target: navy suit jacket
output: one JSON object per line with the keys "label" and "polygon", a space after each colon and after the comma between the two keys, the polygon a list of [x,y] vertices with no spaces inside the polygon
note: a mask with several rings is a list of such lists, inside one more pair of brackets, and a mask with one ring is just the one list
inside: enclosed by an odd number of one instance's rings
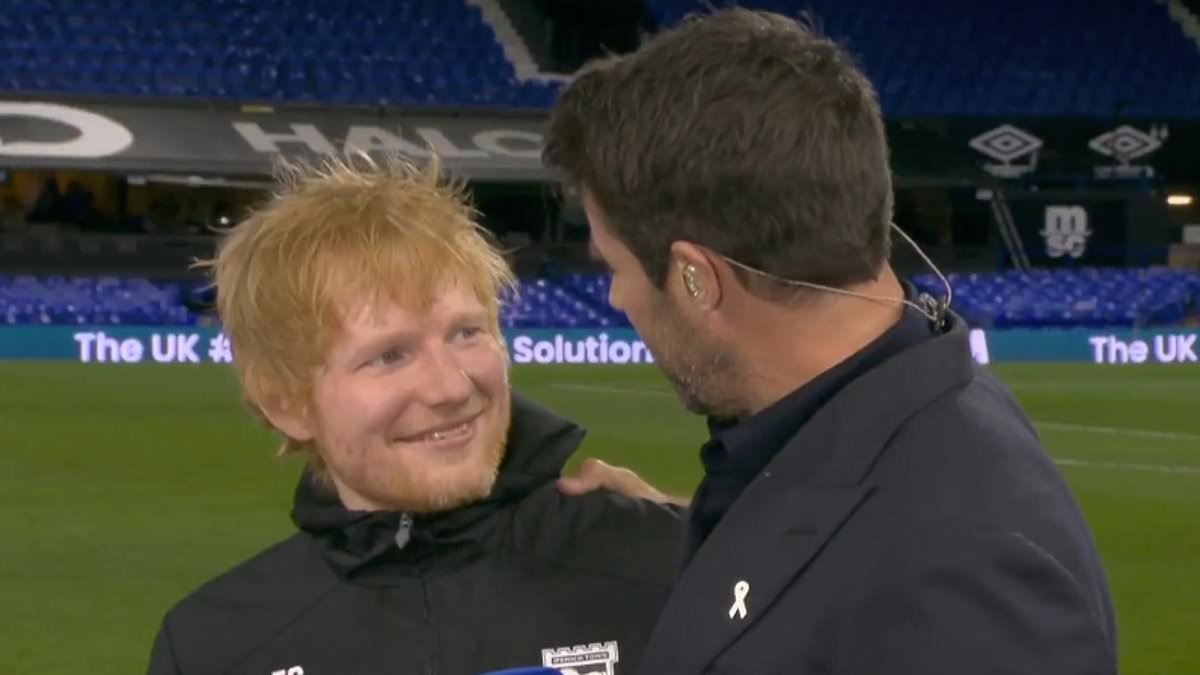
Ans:
{"label": "navy suit jacket", "polygon": [[639,672],[646,675],[718,673],[880,675],[1105,675],[1117,672],[1116,628],[1107,581],[1089,529],[1067,486],[1027,418],[1006,389],[971,357],[966,326],[955,316],[949,331],[898,354],[850,383],[801,428],[732,506],[683,570],[653,634]]}

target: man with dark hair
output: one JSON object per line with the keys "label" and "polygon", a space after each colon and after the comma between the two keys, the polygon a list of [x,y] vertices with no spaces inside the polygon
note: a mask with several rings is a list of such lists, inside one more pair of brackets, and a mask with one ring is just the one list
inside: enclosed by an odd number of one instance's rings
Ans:
{"label": "man with dark hair", "polygon": [[593,253],[613,270],[610,301],[628,314],[688,409],[708,417],[712,436],[700,452],[707,473],[695,497],[680,575],[642,662],[643,673],[920,673],[1102,674],[1116,672],[1116,629],[1105,573],[1082,514],[1024,412],[998,380],[973,362],[964,321],[898,279],[888,263],[893,202],[886,136],[874,89],[844,48],[783,16],[733,9],[693,20],[657,35],[632,54],[590,66],[564,91],[552,115],[544,158],[578,189],[590,222]]}

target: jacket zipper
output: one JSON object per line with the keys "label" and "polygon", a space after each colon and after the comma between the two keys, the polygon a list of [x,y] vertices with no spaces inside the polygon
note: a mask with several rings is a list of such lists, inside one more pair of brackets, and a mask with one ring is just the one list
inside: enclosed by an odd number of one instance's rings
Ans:
{"label": "jacket zipper", "polygon": [[412,517],[407,513],[402,513],[394,539],[398,549],[403,550],[407,545],[411,538],[411,532],[413,523]]}
{"label": "jacket zipper", "polygon": [[[414,549],[413,554],[416,559],[418,580],[421,585],[423,604],[423,616],[432,633],[433,629],[432,610],[424,578],[424,571],[421,564],[419,553]],[[412,538],[413,518],[409,513],[402,513],[395,536],[395,543],[399,549],[404,549]],[[436,640],[432,640],[426,652],[426,660],[425,675],[436,675],[436,667],[433,644]]]}

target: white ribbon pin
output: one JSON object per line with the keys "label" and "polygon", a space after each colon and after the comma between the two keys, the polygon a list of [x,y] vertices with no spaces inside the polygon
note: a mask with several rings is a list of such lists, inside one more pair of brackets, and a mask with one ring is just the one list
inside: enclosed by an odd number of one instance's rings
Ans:
{"label": "white ribbon pin", "polygon": [[750,586],[747,581],[741,580],[736,583],[734,587],[734,602],[729,611],[729,618],[745,619],[747,612],[746,600],[750,590]]}

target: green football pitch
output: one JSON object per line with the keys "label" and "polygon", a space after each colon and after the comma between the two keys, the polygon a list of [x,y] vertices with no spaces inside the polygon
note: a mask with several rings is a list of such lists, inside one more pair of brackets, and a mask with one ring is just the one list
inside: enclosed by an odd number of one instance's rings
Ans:
{"label": "green football pitch", "polygon": [[[273,459],[274,439],[243,414],[230,371],[216,366],[105,366],[56,363],[0,363],[0,581],[0,672],[27,675],[127,675],[144,671],[149,646],[164,610],[189,589],[291,531],[287,512],[298,463]],[[1198,368],[1114,367],[1040,365],[996,368],[1030,412],[1087,513],[1111,577],[1120,624],[1123,674],[1200,674],[1200,394]],[[515,386],[579,421],[590,430],[583,453],[633,468],[658,485],[679,492],[689,491],[699,479],[698,448],[705,435],[702,421],[680,411],[662,378],[649,367],[517,367]]]}

